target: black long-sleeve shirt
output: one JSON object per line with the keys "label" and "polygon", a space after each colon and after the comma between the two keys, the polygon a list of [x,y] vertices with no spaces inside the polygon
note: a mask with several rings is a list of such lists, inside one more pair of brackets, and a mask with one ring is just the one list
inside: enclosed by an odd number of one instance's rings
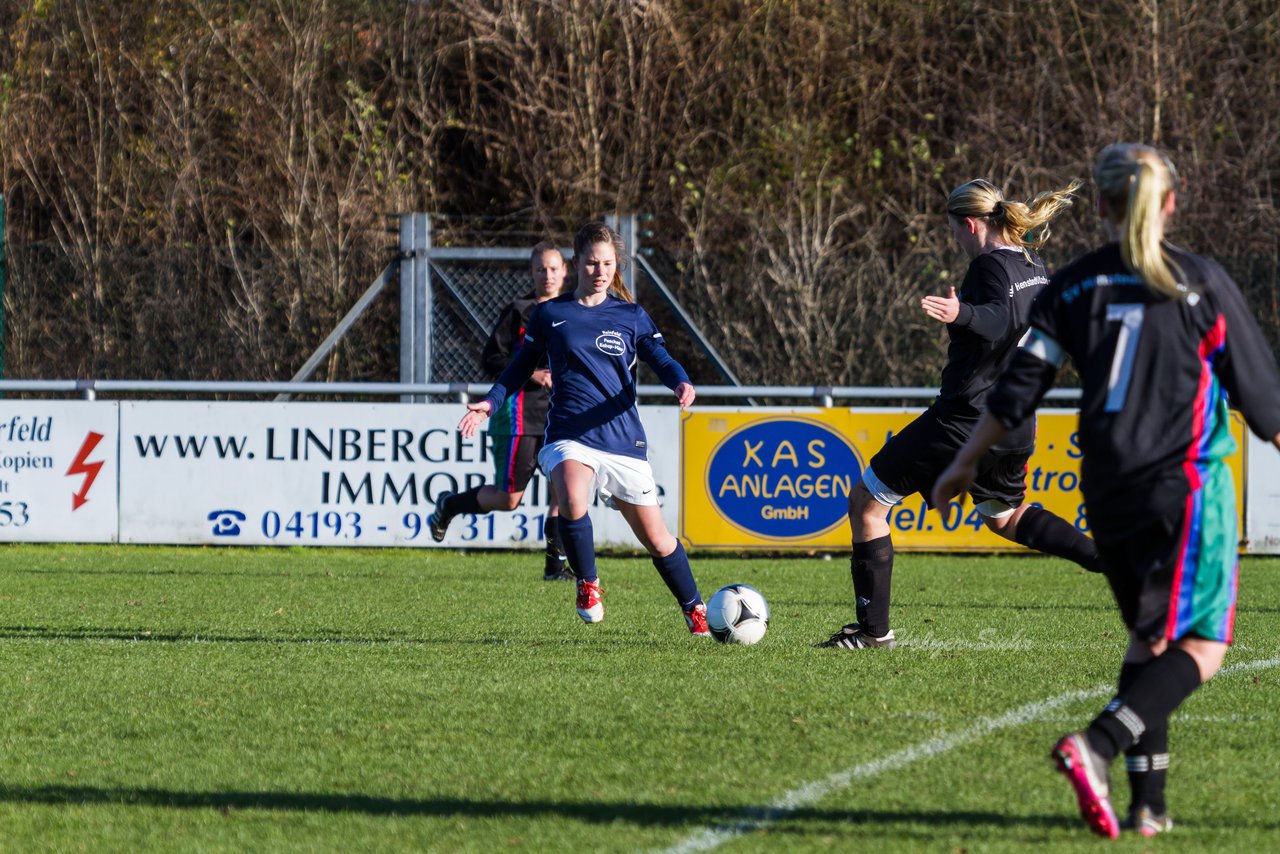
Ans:
{"label": "black long-sleeve shirt", "polygon": [[[1002,248],[978,256],[970,264],[958,293],[960,304],[957,319],[947,325],[950,341],[947,364],[942,372],[940,393],[934,407],[953,416],[976,421],[984,409],[988,393],[1007,365],[1028,327],[1028,319],[1034,298],[1049,282],[1042,260],[1033,253],[1017,249]],[[1002,440],[997,449],[1022,450],[1034,444],[1034,421],[1028,421]]]}
{"label": "black long-sleeve shirt", "polygon": [[1144,517],[1172,510],[1198,485],[1197,465],[1221,459],[1236,448],[1229,430],[1228,401],[1241,412],[1252,431],[1268,440],[1280,433],[1280,376],[1274,354],[1248,310],[1237,286],[1216,262],[1166,244],[1165,248],[1190,293],[1179,301],[1156,294],[1125,268],[1117,244],[1110,244],[1079,259],[1055,274],[1031,311],[1031,333],[986,401],[990,412],[1008,427],[1026,419],[1052,384],[1059,366],[1069,356],[1082,377],[1080,448],[1083,453],[1081,486],[1095,531],[1119,535]]}

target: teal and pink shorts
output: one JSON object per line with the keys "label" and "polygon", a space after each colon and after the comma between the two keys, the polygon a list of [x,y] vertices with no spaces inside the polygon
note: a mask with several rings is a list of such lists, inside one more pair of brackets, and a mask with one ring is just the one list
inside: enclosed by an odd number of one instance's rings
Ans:
{"label": "teal and pink shorts", "polygon": [[1220,462],[1188,463],[1193,489],[1179,508],[1153,520],[1146,529],[1135,531],[1115,542],[1098,542],[1111,586],[1125,622],[1138,638],[1147,642],[1162,639],[1173,641],[1189,636],[1228,643],[1232,641],[1238,578],[1238,540],[1234,482],[1229,468]]}

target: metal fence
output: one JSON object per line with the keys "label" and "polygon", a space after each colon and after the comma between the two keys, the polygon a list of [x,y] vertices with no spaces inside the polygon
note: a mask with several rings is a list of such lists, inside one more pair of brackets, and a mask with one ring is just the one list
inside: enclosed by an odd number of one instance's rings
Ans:
{"label": "metal fence", "polygon": [[[400,286],[401,383],[462,383],[486,377],[480,361],[483,346],[506,304],[531,289],[529,247],[472,248],[435,246],[430,215],[422,213],[400,214],[400,255],[398,263]],[[668,336],[676,331],[698,349],[723,381],[739,386],[737,378],[653,267],[640,255],[635,253],[621,271],[627,286],[652,315],[655,308],[667,313],[679,330],[663,329]],[[625,244],[635,252],[640,231],[635,216],[621,215],[605,219],[622,234]],[[319,350],[308,365],[318,363]],[[305,379],[310,375],[305,371],[294,379]],[[561,248],[567,258],[572,250]]]}
{"label": "metal fence", "polygon": [[506,305],[532,288],[528,262],[524,264],[479,260],[431,260],[431,279],[434,285],[430,322],[432,354],[429,382],[440,383],[469,382],[487,376],[481,365],[481,352],[488,336]]}

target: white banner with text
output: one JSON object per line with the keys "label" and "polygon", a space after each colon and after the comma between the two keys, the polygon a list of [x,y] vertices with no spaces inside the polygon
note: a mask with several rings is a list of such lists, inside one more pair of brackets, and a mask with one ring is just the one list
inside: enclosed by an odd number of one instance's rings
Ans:
{"label": "white banner with text", "polygon": [[[465,440],[455,428],[465,409],[457,404],[348,403],[122,402],[120,406],[120,541],[132,543],[202,543],[270,545],[435,546],[426,523],[442,491],[459,492],[494,480],[494,463],[486,433]],[[538,472],[516,511],[456,517],[442,545],[453,547],[540,547],[548,507],[546,479]],[[671,451],[654,455],[653,466],[669,521],[674,530],[678,463],[675,409],[641,407],[651,446]],[[598,504],[590,510],[599,544],[639,546],[620,514]]]}
{"label": "white banner with text", "polygon": [[[454,429],[464,410],[459,404],[45,401],[0,401],[0,542],[45,542],[260,545],[435,546],[426,524],[439,494],[493,482],[495,468],[486,433],[466,441]],[[547,511],[547,482],[538,472],[516,511],[455,518],[442,545],[454,548],[540,548]],[[1250,437],[1245,458],[1243,536],[1249,553],[1280,554],[1280,456],[1273,446]],[[682,509],[681,462],[697,445],[682,434],[680,411],[675,406],[641,407],[667,526],[690,543],[700,542]],[[597,503],[590,509],[598,545],[635,548],[639,545],[620,514]],[[706,489],[704,478],[686,482],[685,489]],[[708,499],[703,495],[689,495],[690,507]]]}

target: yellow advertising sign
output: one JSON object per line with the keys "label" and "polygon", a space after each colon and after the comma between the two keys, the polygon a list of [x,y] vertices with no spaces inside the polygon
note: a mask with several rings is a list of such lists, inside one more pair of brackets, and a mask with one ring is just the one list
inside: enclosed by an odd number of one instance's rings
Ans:
{"label": "yellow advertising sign", "polygon": [[[680,535],[691,548],[760,548],[772,550],[847,550],[851,541],[846,515],[848,496],[867,464],[888,438],[912,421],[922,410],[802,409],[702,409],[682,415]],[[1076,439],[1076,412],[1048,411],[1039,414],[1036,451],[1026,467],[1027,501],[1041,505],[1086,532],[1089,528],[1079,489],[1079,451]],[[892,509],[888,519],[896,549],[962,551],[1018,551],[1022,548],[988,531],[970,503],[946,525],[939,514],[927,510],[923,497],[916,493]],[[1245,426],[1234,412],[1232,428],[1240,450],[1226,460],[1235,478],[1238,514],[1243,508]]]}

